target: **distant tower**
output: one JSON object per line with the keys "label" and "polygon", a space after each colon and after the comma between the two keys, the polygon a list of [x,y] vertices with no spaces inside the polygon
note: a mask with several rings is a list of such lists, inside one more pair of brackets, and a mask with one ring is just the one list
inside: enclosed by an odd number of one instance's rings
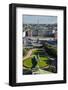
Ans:
{"label": "distant tower", "polygon": [[26,32],[26,37],[32,37],[32,30],[28,29]]}

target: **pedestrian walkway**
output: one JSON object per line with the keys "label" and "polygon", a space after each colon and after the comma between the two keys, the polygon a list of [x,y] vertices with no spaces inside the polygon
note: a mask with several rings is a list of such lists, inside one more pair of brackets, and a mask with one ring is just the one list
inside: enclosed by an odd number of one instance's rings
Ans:
{"label": "pedestrian walkway", "polygon": [[23,59],[26,59],[30,57],[32,53],[33,50],[36,50],[34,49],[30,49],[27,54]]}
{"label": "pedestrian walkway", "polygon": [[45,70],[40,69],[31,73],[34,74],[50,74],[53,73]]}

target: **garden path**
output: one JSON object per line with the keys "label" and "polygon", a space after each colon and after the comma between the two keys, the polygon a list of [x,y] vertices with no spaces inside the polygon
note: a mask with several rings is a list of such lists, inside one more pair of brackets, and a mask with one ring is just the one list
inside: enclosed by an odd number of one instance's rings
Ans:
{"label": "garden path", "polygon": [[53,73],[45,70],[40,69],[34,72],[31,73],[33,74],[48,74]]}
{"label": "garden path", "polygon": [[26,59],[30,57],[32,53],[33,50],[37,50],[35,49],[30,49],[27,54],[23,59]]}

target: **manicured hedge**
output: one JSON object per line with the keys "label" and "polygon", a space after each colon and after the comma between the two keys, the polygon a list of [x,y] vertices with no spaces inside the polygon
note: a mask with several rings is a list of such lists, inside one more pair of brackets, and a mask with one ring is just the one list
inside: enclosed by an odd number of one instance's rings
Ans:
{"label": "manicured hedge", "polygon": [[46,51],[48,54],[48,55],[52,56],[56,58],[57,56],[57,48],[53,47],[54,46],[48,45],[46,44],[44,47]]}

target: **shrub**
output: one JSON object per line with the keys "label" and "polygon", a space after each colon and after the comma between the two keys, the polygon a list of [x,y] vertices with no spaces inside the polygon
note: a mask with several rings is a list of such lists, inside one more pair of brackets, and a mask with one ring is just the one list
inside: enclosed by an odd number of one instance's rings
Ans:
{"label": "shrub", "polygon": [[26,49],[23,49],[23,56],[25,56],[27,52]]}
{"label": "shrub", "polygon": [[57,58],[57,49],[54,47],[50,45],[47,45],[47,43],[44,47],[46,51],[48,54],[49,55],[54,57]]}

